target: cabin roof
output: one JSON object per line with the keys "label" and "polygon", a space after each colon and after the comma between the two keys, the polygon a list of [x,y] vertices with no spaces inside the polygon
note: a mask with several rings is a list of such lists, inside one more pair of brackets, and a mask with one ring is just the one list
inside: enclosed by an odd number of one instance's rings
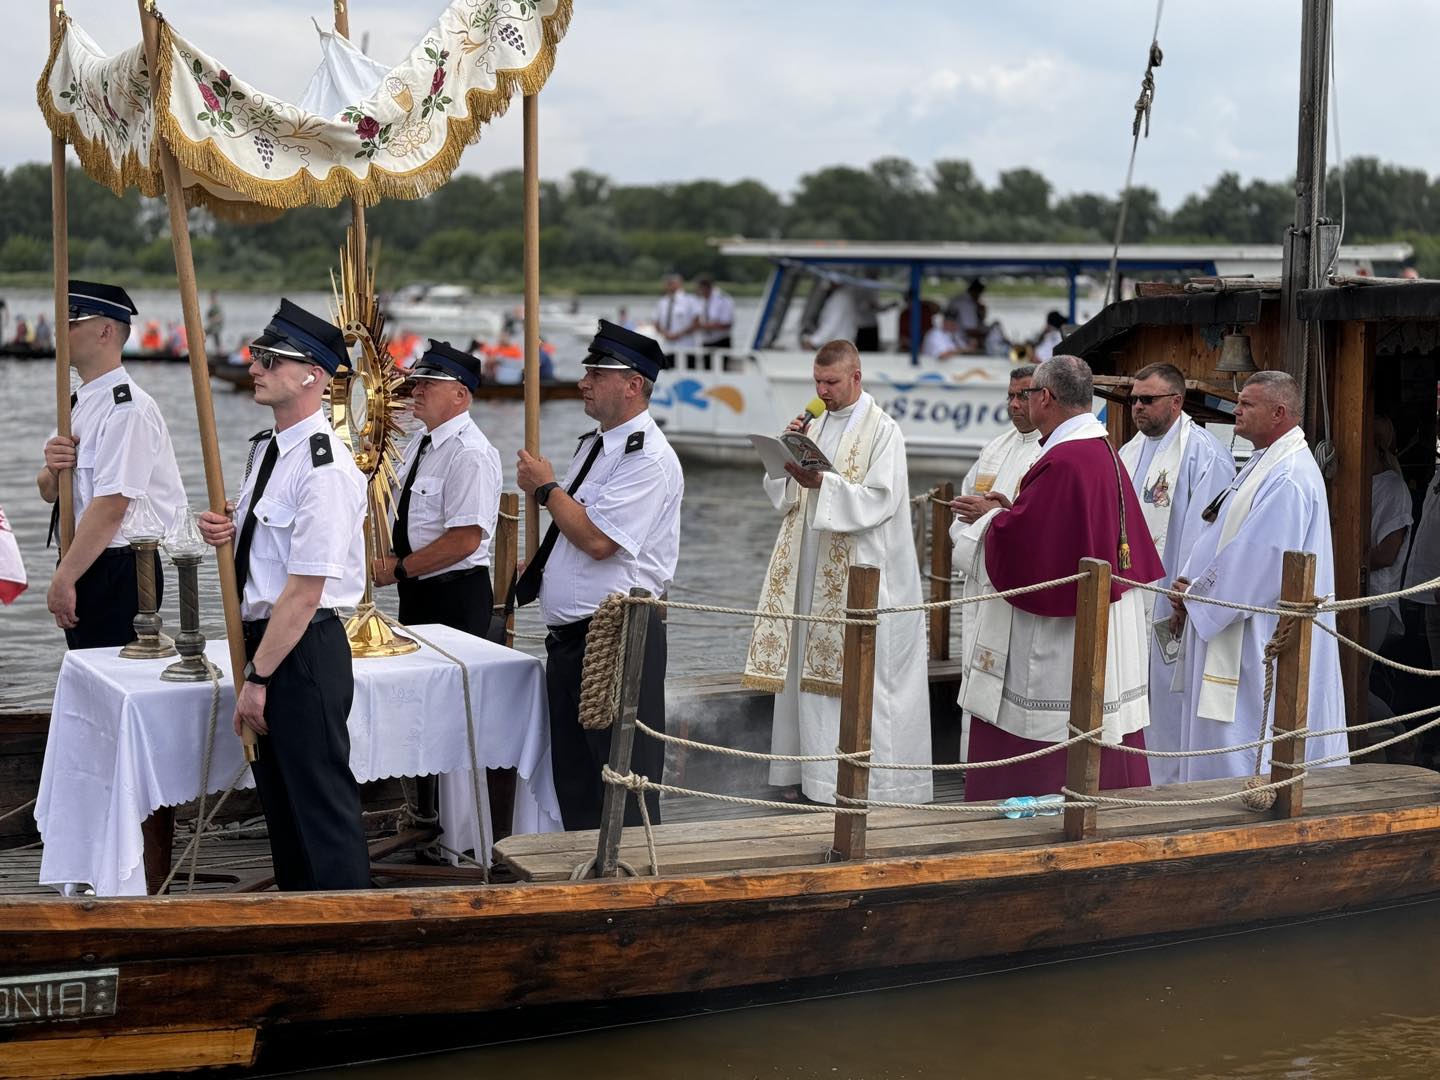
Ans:
{"label": "cabin roof", "polygon": [[1139,326],[1190,325],[1216,327],[1216,345],[1225,326],[1258,322],[1261,313],[1262,293],[1256,290],[1218,293],[1189,293],[1142,297],[1114,302],[1064,338],[1063,352],[1089,360],[1097,350]]}
{"label": "cabin roof", "polygon": [[1411,320],[1440,321],[1440,281],[1398,281],[1391,283],[1340,286],[1301,291],[1297,298],[1297,313],[1302,318],[1320,321],[1360,321],[1365,322]]}

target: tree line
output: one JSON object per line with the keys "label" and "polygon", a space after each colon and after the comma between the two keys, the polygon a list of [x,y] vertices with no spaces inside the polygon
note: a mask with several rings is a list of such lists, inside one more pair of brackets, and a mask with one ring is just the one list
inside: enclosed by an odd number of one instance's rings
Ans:
{"label": "tree line", "polygon": [[[707,272],[742,287],[761,283],[768,269],[762,261],[725,259],[708,241],[719,236],[942,241],[1112,241],[1120,200],[1097,192],[1059,195],[1046,177],[1029,167],[1008,170],[986,185],[966,160],[938,160],[925,169],[903,158],[886,157],[865,167],[829,166],[803,176],[788,198],[753,180],[628,185],[586,169],[541,184],[541,261],[548,290],[649,291],[664,271]],[[379,274],[382,288],[414,281],[452,281],[507,291],[519,290],[522,260],[522,179],[518,169],[482,176],[465,174],[420,201],[389,201],[369,209],[366,219],[381,248]],[[350,215],[346,206],[331,209],[300,209],[266,224],[229,224],[198,208],[190,213],[197,267],[204,287],[326,288]],[[1149,187],[1132,188],[1125,226],[1126,242],[1281,242],[1294,208],[1293,181],[1249,180],[1228,172],[1169,212]],[[164,206],[131,190],[118,199],[72,165],[69,172],[70,259],[74,275],[167,283],[174,271]],[[1416,247],[1416,266],[1423,275],[1440,277],[1440,181],[1419,170],[1357,156],[1344,171],[1345,236],[1351,242],[1407,240]],[[34,162],[0,172],[0,280],[39,283],[50,268],[50,166]],[[1330,214],[1339,217],[1342,179],[1332,170],[1328,193]]]}

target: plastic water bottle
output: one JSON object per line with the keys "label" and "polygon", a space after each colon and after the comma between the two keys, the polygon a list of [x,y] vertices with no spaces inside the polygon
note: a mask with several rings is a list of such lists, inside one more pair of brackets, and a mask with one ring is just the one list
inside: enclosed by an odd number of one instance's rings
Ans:
{"label": "plastic water bottle", "polygon": [[1058,794],[1049,794],[1038,797],[1028,795],[1008,798],[1000,804],[1005,807],[1004,816],[1009,819],[1029,818],[1036,816],[1056,816],[1062,812],[1064,800],[1063,796]]}

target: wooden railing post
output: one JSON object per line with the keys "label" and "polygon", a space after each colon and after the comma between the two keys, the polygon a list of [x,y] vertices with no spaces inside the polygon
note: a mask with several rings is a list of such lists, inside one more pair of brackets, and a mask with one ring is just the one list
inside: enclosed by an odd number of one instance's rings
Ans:
{"label": "wooden railing post", "polygon": [[[1078,583],[1074,642],[1070,717],[1071,737],[1078,732],[1097,732],[1102,728],[1111,584],[1111,567],[1109,561],[1087,558],[1080,561],[1080,570],[1089,575]],[[1081,797],[1098,793],[1101,753],[1099,741],[1080,741],[1071,745],[1067,752],[1066,787]],[[1068,806],[1064,812],[1064,835],[1067,840],[1081,840],[1096,827],[1094,807]]]}
{"label": "wooden railing post", "polygon": [[[1305,726],[1308,712],[1309,670],[1314,629],[1309,620],[1287,616],[1280,619],[1280,629],[1289,628],[1291,636],[1277,656],[1276,663],[1273,731],[1277,737]],[[1284,553],[1281,602],[1306,603],[1313,601],[1316,566],[1316,557],[1312,552],[1288,551]],[[1304,761],[1305,736],[1273,742],[1270,783],[1291,779],[1293,766]],[[1275,790],[1274,816],[1278,818],[1299,817],[1303,808],[1303,781]]]}
{"label": "wooden railing post", "polygon": [[[940,485],[933,494],[931,504],[930,601],[935,602],[949,601],[952,597],[952,547],[949,537],[949,528],[954,516],[949,504],[954,497],[953,483],[947,482]],[[950,655],[951,607],[933,609],[930,614],[929,635],[929,655],[931,660],[948,660]]]}
{"label": "wooden railing post", "polygon": [[[845,626],[839,746],[842,753],[857,753],[870,749],[877,626],[849,624]],[[848,579],[847,614],[851,618],[871,617],[860,613],[872,611],[878,606],[880,572],[877,567],[851,566]],[[859,814],[836,814],[832,861],[864,858],[866,845],[866,816]],[[868,796],[868,770],[849,762],[837,762],[836,802],[841,807],[848,805],[843,799],[865,800]]]}
{"label": "wooden railing post", "polygon": [[[495,539],[492,548],[492,565],[494,573],[492,619],[504,617],[507,598],[516,576],[518,553],[519,507],[519,495],[515,492],[503,492],[500,497],[499,508]],[[506,625],[505,645],[513,646],[514,615],[512,611]]]}
{"label": "wooden railing post", "polygon": [[[647,632],[651,609],[649,605],[634,604],[626,606],[624,614],[620,712],[614,723],[611,735],[609,766],[612,771],[623,775],[630,771]],[[618,786],[607,783],[604,792],[595,866],[596,877],[617,877],[626,802],[630,792]],[[629,596],[647,598],[652,595],[647,589],[631,588]],[[635,798],[644,798],[644,792],[636,792]]]}

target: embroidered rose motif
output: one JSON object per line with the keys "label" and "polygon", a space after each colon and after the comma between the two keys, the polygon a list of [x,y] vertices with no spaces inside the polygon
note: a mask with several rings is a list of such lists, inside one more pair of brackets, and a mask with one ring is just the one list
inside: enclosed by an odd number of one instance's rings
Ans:
{"label": "embroidered rose motif", "polygon": [[218,112],[220,110],[221,104],[215,93],[207,86],[203,84],[199,84],[199,89],[202,97],[205,102],[208,109]]}
{"label": "embroidered rose motif", "polygon": [[380,130],[380,126],[377,120],[369,116],[363,116],[356,125],[356,134],[363,140],[370,140],[375,138],[378,134]]}
{"label": "embroidered rose motif", "polygon": [[437,68],[434,73],[430,92],[431,96],[437,94],[443,87],[445,80],[445,70],[442,68]]}

